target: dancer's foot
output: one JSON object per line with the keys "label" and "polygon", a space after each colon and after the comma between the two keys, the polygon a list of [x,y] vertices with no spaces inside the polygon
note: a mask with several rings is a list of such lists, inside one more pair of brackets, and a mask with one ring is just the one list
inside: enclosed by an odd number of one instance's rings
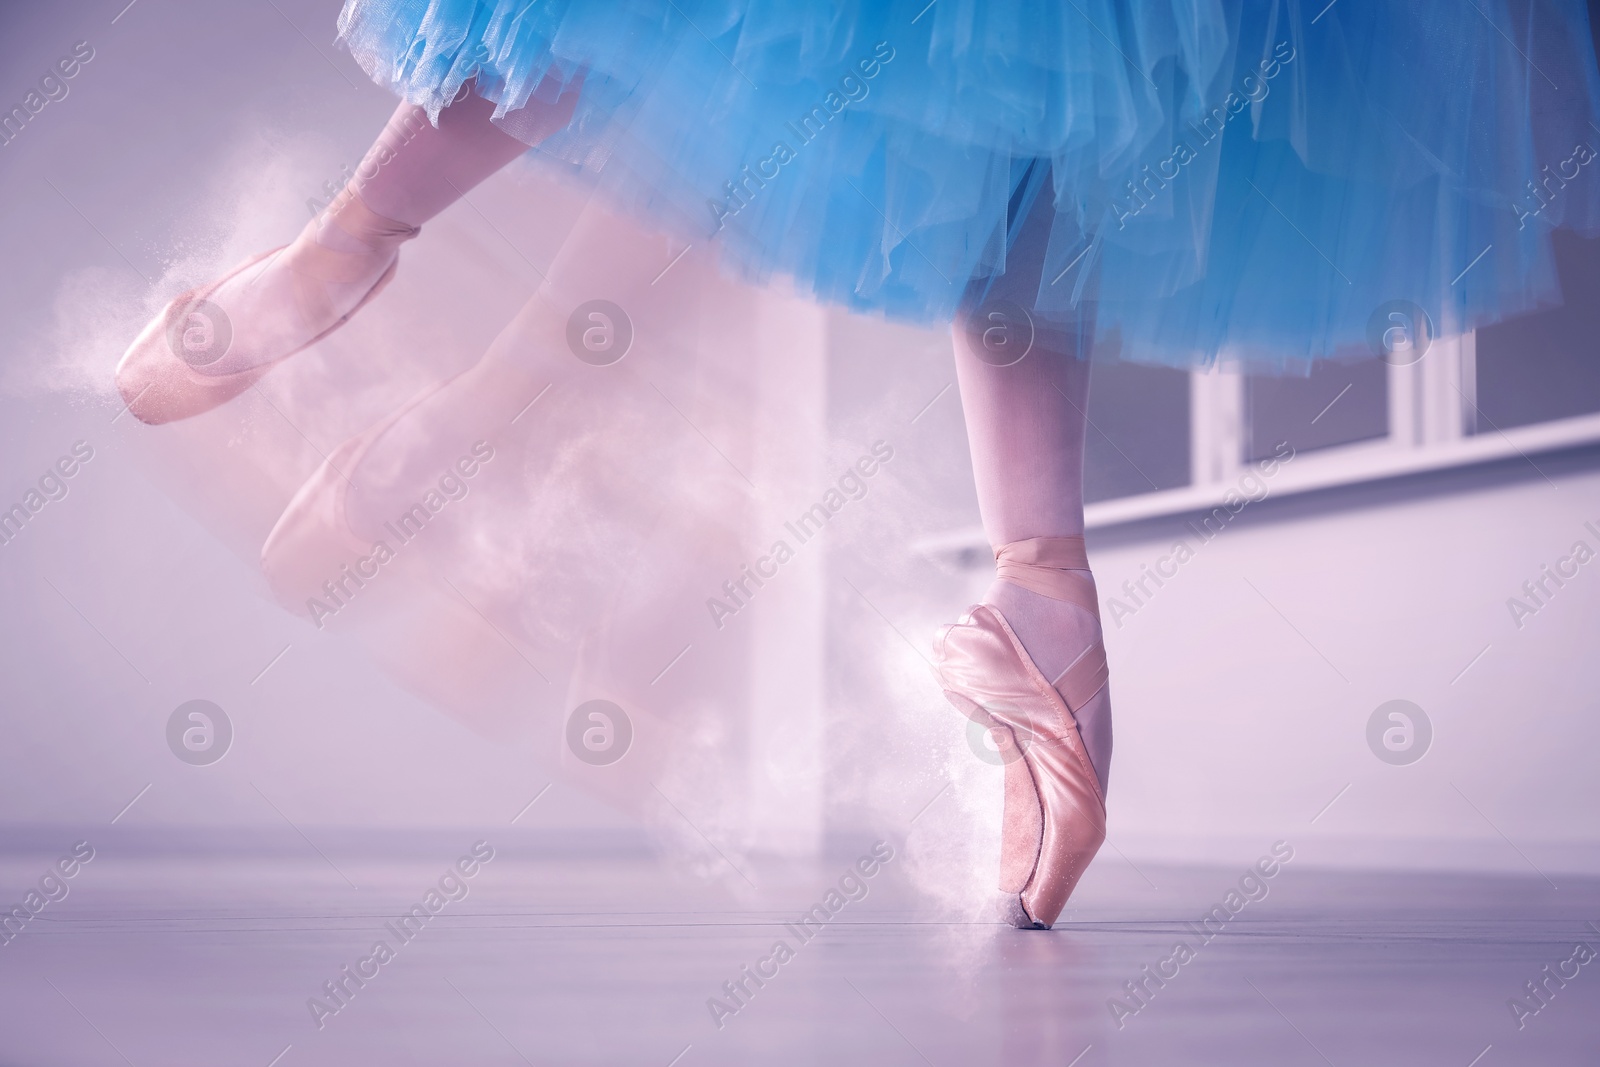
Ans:
{"label": "dancer's foot", "polygon": [[292,244],[247,261],[217,281],[179,295],[135,340],[116,369],[117,386],[135,416],[148,423],[162,423],[201,414],[243,392],[276,364],[331,333],[384,287],[394,274],[399,245],[419,233],[419,228],[377,215],[348,189],[322,217],[311,221]]}
{"label": "dancer's foot", "polygon": [[[1096,613],[1072,601],[1057,599],[1021,586],[1007,578],[997,578],[986,592],[981,602],[996,609],[1008,622],[1044,678],[1055,681],[1101,642],[1101,625]],[[1112,729],[1109,687],[1100,689],[1083,707],[1073,707],[1076,724],[1103,796],[1108,795],[1108,779],[1112,748]],[[1092,581],[1088,571],[1082,573]]]}
{"label": "dancer's foot", "polygon": [[224,280],[208,298],[229,316],[233,337],[224,351],[198,354],[189,363],[203,373],[213,375],[237,373],[275,361],[303,347],[345,320],[396,262],[400,244],[420,233],[420,228],[377,215],[359,197],[347,189],[322,216],[310,220],[295,241],[255,269],[243,271]]}
{"label": "dancer's foot", "polygon": [[[375,448],[387,444],[407,417],[450,385],[449,381],[429,388],[385,419],[334,449],[295,495],[272,529],[262,549],[262,569],[281,604],[319,629],[334,628],[363,642],[372,658],[403,685],[479,734],[504,742],[524,732],[530,714],[549,693],[528,655],[509,643],[510,624],[466,582],[439,569],[406,545],[404,530],[375,537],[363,534],[352,513],[370,476],[369,460]],[[426,503],[400,524],[428,522]]]}
{"label": "dancer's foot", "polygon": [[[1104,793],[1080,734],[1080,718],[1095,701],[1105,702],[1107,663],[1098,632],[1065,668],[1047,677],[1000,608],[980,603],[958,624],[945,628],[935,641],[936,675],[949,701],[966,715],[994,731],[1005,759],[1005,806],[1003,818],[1001,870],[1002,918],[1018,928],[1048,928],[1056,919],[1105,836]],[[1075,605],[1094,616],[1096,599],[1081,538],[1037,538],[1001,546],[997,553],[1001,577],[1022,590]]]}
{"label": "dancer's foot", "polygon": [[405,417],[447,385],[448,381],[431,386],[372,427],[337,446],[296,493],[269,534],[262,548],[262,569],[280,603],[305,617],[321,629],[328,614],[336,614],[361,587],[393,553],[392,546],[378,547],[382,539],[362,530],[352,521],[351,496],[360,494],[356,477],[373,448]]}

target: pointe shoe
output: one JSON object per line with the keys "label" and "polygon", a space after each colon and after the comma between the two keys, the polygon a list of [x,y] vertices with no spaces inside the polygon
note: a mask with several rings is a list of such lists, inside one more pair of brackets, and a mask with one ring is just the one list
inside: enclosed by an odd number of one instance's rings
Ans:
{"label": "pointe shoe", "polygon": [[[955,624],[942,629],[935,641],[935,674],[947,698],[960,712],[990,729],[1001,750],[1005,772],[1000,889],[1002,919],[1020,929],[1047,929],[1056,921],[1081,876],[1105,838],[1105,801],[1073,715],[1107,684],[1106,649],[1098,639],[1053,683],[1045,678],[1001,612],[981,603]],[[997,552],[1001,576],[1052,597],[1077,604],[1098,616],[1093,580],[1089,576],[1081,538],[1038,538],[1002,546]]]}
{"label": "pointe shoe", "polygon": [[[357,196],[349,193],[331,206],[325,220],[375,249],[369,253],[338,252],[316,242],[317,219],[311,221],[293,243],[249,259],[215,281],[180,294],[135,338],[115,371],[117,389],[135,417],[151,425],[188,418],[213,409],[245,391],[278,364],[331,334],[386,287],[396,271],[399,244],[419,234],[421,229],[376,214]],[[263,261],[281,255],[286,256],[285,267],[291,271],[298,310],[303,321],[324,325],[311,339],[261,364],[231,373],[206,374],[200,369],[225,357],[232,334],[227,315],[209,299],[229,280]],[[323,283],[351,282],[370,276],[374,256],[388,255],[388,266],[355,305],[341,315],[332,307]]]}
{"label": "pointe shoe", "polygon": [[504,743],[522,735],[548,684],[533,677],[537,668],[482,611],[387,524],[378,541],[365,540],[350,522],[351,480],[372,450],[406,415],[454,381],[452,377],[421,392],[403,407],[334,450],[295,494],[262,546],[261,567],[278,602],[320,629],[332,626],[362,642],[373,660],[401,685],[478,734]]}
{"label": "pointe shoe", "polygon": [[363,561],[375,557],[377,543],[364,541],[355,531],[349,517],[348,502],[355,472],[374,446],[410,412],[446,387],[454,377],[426,388],[382,420],[336,447],[296,492],[264,542],[261,553],[261,567],[276,598],[284,606],[305,614],[321,630],[329,607],[335,615],[343,604],[337,594],[330,597],[323,584],[342,585],[347,596],[363,586],[347,576],[352,567],[361,572]]}

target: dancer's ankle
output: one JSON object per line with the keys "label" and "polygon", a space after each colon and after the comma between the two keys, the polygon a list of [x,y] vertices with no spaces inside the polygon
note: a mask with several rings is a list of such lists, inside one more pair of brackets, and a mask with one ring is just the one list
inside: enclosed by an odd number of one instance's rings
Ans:
{"label": "dancer's ankle", "polygon": [[389,253],[420,233],[420,226],[381,215],[368,205],[351,183],[345,187],[316,219],[315,243],[332,251],[363,254]]}
{"label": "dancer's ankle", "polygon": [[332,251],[344,253],[369,254],[376,250],[372,244],[358,238],[336,224],[325,214],[315,220],[315,243]]}
{"label": "dancer's ankle", "polygon": [[219,359],[194,369],[211,376],[236,374],[286,357],[337,326],[371,295],[393,265],[400,244],[419,234],[421,228],[377,214],[348,185],[322,215],[312,220],[280,254],[269,257],[259,270],[240,273],[219,285],[210,298],[228,314],[232,327],[230,344]]}

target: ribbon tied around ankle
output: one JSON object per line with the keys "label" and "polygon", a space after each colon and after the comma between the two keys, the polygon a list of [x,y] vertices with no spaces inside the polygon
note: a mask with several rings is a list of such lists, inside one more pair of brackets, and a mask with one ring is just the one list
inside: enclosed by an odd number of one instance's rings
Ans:
{"label": "ribbon tied around ankle", "polygon": [[995,549],[998,577],[1048,598],[1072,603],[1099,618],[1096,587],[1089,568],[1084,539],[1080,537],[1038,537],[1003,544]]}

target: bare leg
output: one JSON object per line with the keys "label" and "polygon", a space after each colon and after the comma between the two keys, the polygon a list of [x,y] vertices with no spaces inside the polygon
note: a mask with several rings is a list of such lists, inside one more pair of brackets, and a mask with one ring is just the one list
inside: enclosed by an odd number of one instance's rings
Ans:
{"label": "bare leg", "polygon": [[[1035,537],[1069,537],[1083,534],[1083,469],[1090,366],[1077,327],[1033,320],[1033,344],[1018,362],[1009,363],[1029,330],[1023,322],[989,317],[1000,300],[1031,309],[1040,279],[1052,211],[1047,190],[1036,201],[1010,254],[1007,273],[995,282],[980,306],[967,308],[954,328],[957,372],[984,529],[992,547]],[[1002,612],[1046,678],[1055,679],[1087,649],[1099,632],[1098,622],[1084,610],[997,578],[983,600]],[[1078,713],[1079,728],[1104,793],[1111,754],[1111,723],[1108,691],[1104,689]]]}

